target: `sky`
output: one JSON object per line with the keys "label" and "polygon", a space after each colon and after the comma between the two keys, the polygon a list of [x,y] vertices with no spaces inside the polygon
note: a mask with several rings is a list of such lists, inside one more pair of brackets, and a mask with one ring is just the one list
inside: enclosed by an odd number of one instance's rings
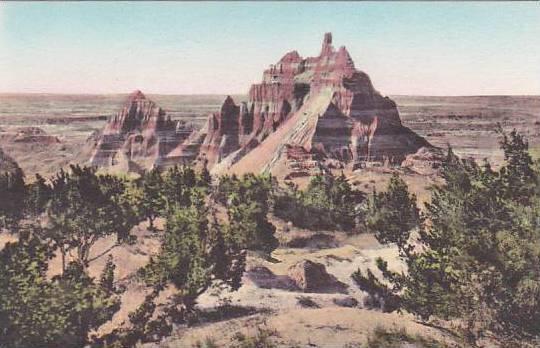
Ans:
{"label": "sky", "polygon": [[261,80],[263,69],[276,62],[288,51],[295,49],[304,57],[318,55],[324,32],[333,32],[334,46],[346,45],[358,69],[369,74],[376,88],[385,95],[540,95],[540,2],[534,2],[282,2],[115,2],[0,2],[0,93],[127,93],[136,89],[149,93],[178,94],[246,94],[250,85]]}

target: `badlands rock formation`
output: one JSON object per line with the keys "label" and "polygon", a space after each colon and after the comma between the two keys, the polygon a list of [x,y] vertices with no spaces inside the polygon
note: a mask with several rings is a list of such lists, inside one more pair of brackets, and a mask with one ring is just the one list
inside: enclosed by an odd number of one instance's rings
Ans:
{"label": "badlands rock formation", "polygon": [[290,176],[308,175],[322,166],[349,166],[354,168],[375,163],[401,164],[407,155],[415,153],[421,148],[431,148],[429,143],[402,125],[396,105],[390,98],[384,97],[375,90],[367,74],[357,70],[346,48],[333,49],[331,33],[326,33],[319,56],[303,58],[295,51],[287,53],[276,63],[264,71],[262,82],[251,86],[248,101],[238,105],[228,96],[220,111],[210,116],[205,127],[168,155],[171,161],[203,161],[208,163],[214,173],[236,172],[234,173],[268,171],[274,174],[285,173]]}
{"label": "badlands rock formation", "polygon": [[135,91],[127,99],[122,109],[109,119],[104,129],[90,137],[88,141],[91,149],[90,164],[101,167],[117,167],[125,171],[138,171],[142,169],[148,169],[155,165],[161,165],[166,155],[184,141],[192,131],[181,122],[175,122],[166,116],[165,112],[140,91]]}
{"label": "badlands rock formation", "polygon": [[56,136],[47,134],[44,130],[38,127],[17,127],[13,129],[0,130],[0,141],[5,142],[23,143],[30,144],[52,145],[56,144],[61,143],[60,139]]}
{"label": "badlands rock formation", "polygon": [[356,69],[348,52],[344,46],[336,50],[333,46],[331,33],[326,33],[318,56],[302,58],[297,51],[289,52],[263,72],[262,82],[251,86],[247,102],[237,103],[228,96],[219,111],[209,116],[207,123],[201,130],[192,132],[166,118],[164,112],[139,91],[130,96],[123,109],[109,121],[104,130],[92,139],[93,154],[90,163],[100,166],[113,166],[122,162],[128,171],[137,166],[147,168],[153,165],[166,166],[179,163],[207,164],[214,174],[254,172],[270,172],[278,176],[300,176],[309,175],[323,168],[355,168],[372,165],[399,165],[410,155],[422,148],[428,153],[432,147],[428,142],[402,125],[395,102],[375,90],[368,75]]}

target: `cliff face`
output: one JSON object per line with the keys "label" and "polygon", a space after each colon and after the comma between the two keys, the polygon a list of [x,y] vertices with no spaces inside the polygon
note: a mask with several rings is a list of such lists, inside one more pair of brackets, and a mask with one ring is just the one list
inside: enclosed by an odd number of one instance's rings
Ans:
{"label": "cliff face", "polygon": [[[368,75],[356,69],[346,48],[333,49],[331,33],[326,33],[324,38],[319,56],[303,58],[295,51],[287,53],[277,62],[264,71],[262,82],[251,86],[247,102],[236,105],[230,97],[226,99],[220,111],[210,116],[206,126],[194,136],[171,153],[171,158],[181,158],[208,162],[215,172],[235,171],[239,172],[264,170],[271,171],[280,166],[286,166],[292,174],[296,171],[305,172],[306,167],[310,168],[329,160],[337,161],[341,165],[362,166],[373,162],[399,164],[409,155],[421,148],[430,146],[426,141],[402,125],[396,105],[390,98],[384,97],[375,90]],[[279,130],[279,136],[270,137]]]}
{"label": "cliff face", "polygon": [[119,167],[126,171],[136,171],[150,168],[154,165],[160,165],[166,155],[184,141],[191,134],[191,129],[185,127],[182,123],[174,122],[167,116],[163,110],[150,100],[140,91],[135,91],[127,99],[122,109],[115,115],[110,118],[102,131],[94,135],[88,140],[91,153],[90,164],[101,167]]}

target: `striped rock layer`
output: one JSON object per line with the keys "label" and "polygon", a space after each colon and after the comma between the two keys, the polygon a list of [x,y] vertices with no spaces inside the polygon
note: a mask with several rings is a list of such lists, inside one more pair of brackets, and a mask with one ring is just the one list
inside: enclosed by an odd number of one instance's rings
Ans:
{"label": "striped rock layer", "polygon": [[180,163],[206,164],[217,174],[232,172],[285,172],[291,175],[309,175],[316,168],[327,165],[360,167],[374,163],[397,165],[419,150],[434,149],[427,141],[402,125],[395,102],[376,91],[368,75],[356,68],[345,46],[336,49],[332,46],[332,34],[326,33],[318,56],[302,58],[297,51],[289,52],[263,72],[262,82],[251,85],[247,101],[236,104],[232,97],[227,97],[218,111],[210,115],[204,127],[193,131],[168,119],[162,110],[138,91],[130,97],[123,108],[94,139],[95,143],[91,163],[100,166],[114,165],[116,161],[146,168],[153,165],[167,166]]}

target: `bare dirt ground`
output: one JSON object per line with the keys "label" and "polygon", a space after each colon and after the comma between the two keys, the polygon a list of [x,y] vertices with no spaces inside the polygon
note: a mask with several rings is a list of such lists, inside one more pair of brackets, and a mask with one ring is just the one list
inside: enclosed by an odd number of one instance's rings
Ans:
{"label": "bare dirt ground", "polygon": [[[378,274],[375,262],[377,257],[385,258],[392,270],[401,271],[403,267],[397,255],[397,248],[390,246],[382,246],[370,234],[350,235],[335,231],[321,231],[315,232],[294,227],[284,221],[271,217],[272,221],[277,228],[277,235],[283,246],[273,252],[270,259],[255,253],[248,253],[247,271],[260,267],[267,267],[278,280],[287,277],[289,267],[304,259],[323,264],[328,272],[344,285],[340,290],[331,290],[304,292],[297,289],[280,288],[276,282],[275,286],[261,287],[248,276],[249,272],[244,275],[241,288],[234,292],[217,292],[212,288],[198,300],[198,308],[203,311],[210,311],[226,304],[245,310],[243,314],[224,313],[221,319],[204,320],[190,327],[180,326],[175,328],[172,335],[159,342],[146,344],[145,347],[192,347],[210,337],[220,347],[228,347],[238,334],[253,335],[262,329],[272,333],[271,341],[279,347],[355,347],[364,344],[377,326],[392,330],[404,329],[410,334],[416,334],[451,343],[451,338],[442,331],[420,324],[409,314],[383,313],[379,310],[364,308],[363,301],[366,294],[358,289],[351,278],[351,274],[358,269],[364,270],[369,269]],[[146,222],[132,230],[138,241],[131,245],[117,245],[113,236],[100,240],[93,249],[89,271],[91,276],[98,277],[102,270],[109,254],[113,257],[116,267],[115,274],[118,285],[126,286],[126,290],[121,296],[121,307],[112,320],[99,328],[98,333],[105,334],[128,321],[128,315],[140,305],[150,290],[136,279],[135,272],[149,261],[150,257],[160,250],[159,234],[148,231]],[[328,244],[293,248],[283,245],[296,239],[323,234],[329,236]],[[60,257],[52,260],[48,274],[51,277],[61,271]],[[0,237],[0,245],[17,240],[15,236],[2,233]],[[176,291],[170,288],[162,293],[160,301],[164,301]],[[158,221],[157,227],[162,229],[162,221]],[[307,299],[310,303],[309,307],[302,303]]]}
{"label": "bare dirt ground", "polygon": [[[301,260],[309,260],[324,264],[327,271],[345,285],[345,291],[304,292],[280,288],[261,288],[245,275],[242,286],[237,292],[223,293],[218,296],[209,292],[200,297],[199,308],[208,309],[217,306],[225,300],[234,306],[253,309],[254,313],[246,316],[209,322],[203,322],[192,327],[178,327],[171,336],[161,342],[144,345],[148,347],[191,347],[206,340],[211,340],[219,347],[228,347],[239,334],[255,336],[261,329],[270,332],[272,342],[279,347],[359,347],[365,343],[376,327],[392,330],[404,329],[410,334],[416,334],[449,343],[453,342],[451,337],[439,330],[418,323],[413,316],[406,314],[389,313],[363,308],[363,300],[366,294],[359,290],[352,280],[351,275],[354,270],[371,268],[377,275],[375,263],[376,257],[382,257],[389,262],[390,269],[398,271],[403,269],[395,247],[383,247],[370,235],[347,236],[343,233],[328,231],[338,243],[336,247],[320,248],[279,248],[273,252],[271,260],[266,260],[254,254],[249,254],[247,270],[262,266],[268,268],[277,278],[286,277],[288,268]],[[283,222],[273,220],[282,239],[284,233],[299,236],[306,232],[293,227],[289,232],[280,231]],[[350,308],[339,303],[341,299],[355,299]],[[310,300],[309,307],[301,302],[306,299]]]}
{"label": "bare dirt ground", "polygon": [[409,334],[418,334],[424,337],[428,337],[445,342],[448,338],[435,329],[429,328],[415,322],[411,316],[391,314],[356,308],[328,307],[325,308],[311,308],[283,310],[272,315],[257,314],[246,317],[205,325],[176,333],[177,337],[172,337],[157,345],[151,344],[147,347],[194,347],[198,343],[210,339],[214,341],[217,347],[227,347],[239,333],[249,336],[255,336],[260,329],[272,331],[272,342],[278,347],[362,347],[377,326],[391,330],[405,329]]}

